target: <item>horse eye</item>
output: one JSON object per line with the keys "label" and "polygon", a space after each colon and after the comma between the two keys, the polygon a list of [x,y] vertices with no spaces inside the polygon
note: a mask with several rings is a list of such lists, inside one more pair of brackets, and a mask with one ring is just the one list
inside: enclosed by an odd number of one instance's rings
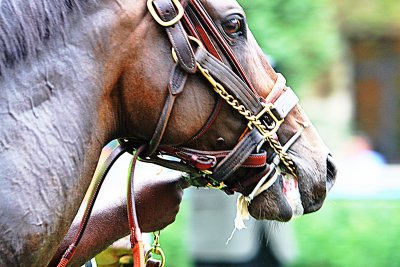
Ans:
{"label": "horse eye", "polygon": [[242,34],[242,23],[241,19],[237,18],[231,18],[222,24],[222,27],[225,33],[229,36],[234,38],[235,37]]}

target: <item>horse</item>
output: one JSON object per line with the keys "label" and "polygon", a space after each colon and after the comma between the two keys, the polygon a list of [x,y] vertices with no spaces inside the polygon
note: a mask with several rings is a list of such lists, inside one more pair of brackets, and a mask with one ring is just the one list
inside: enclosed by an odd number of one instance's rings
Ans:
{"label": "horse", "polygon": [[[297,102],[291,106],[283,121],[276,119],[268,104],[258,117],[251,115],[251,123],[239,112],[212,89],[232,86],[249,89],[243,94],[237,90],[239,100],[247,97],[257,105],[268,97],[282,77],[273,70],[246,24],[246,15],[235,0],[219,1],[195,0],[166,2],[171,8],[165,11],[163,3],[140,0],[111,0],[107,1],[57,0],[3,0],[0,5],[0,79],[2,93],[0,103],[1,128],[0,133],[1,172],[0,203],[0,266],[46,266],[68,230],[88,187],[102,148],[111,140],[126,138],[148,144],[147,153],[151,156],[160,146],[178,148],[185,144],[190,157],[182,160],[186,162],[196,158],[193,151],[227,151],[236,158],[223,161],[229,163],[227,170],[218,174],[227,178],[217,185],[241,188],[242,178],[265,177],[267,170],[266,164],[250,171],[235,167],[256,150],[256,155],[283,155],[283,149],[271,150],[271,143],[287,143],[302,129],[294,142],[285,148],[290,159],[277,157],[286,164],[283,174],[292,175],[302,208],[301,214],[313,212],[320,208],[335,179],[336,167],[328,149]],[[249,207],[250,214],[257,219],[287,221],[296,215],[284,192],[288,187],[281,174],[272,185],[253,199]],[[196,25],[199,39],[189,37],[181,25],[182,13],[191,5],[192,13],[201,12],[193,8],[200,5],[207,15],[206,19],[219,35],[209,37]],[[209,58],[216,67],[223,66],[224,74],[215,81],[209,73],[196,62],[201,51],[206,64]],[[199,153],[200,158],[215,167],[216,155]],[[271,127],[268,131],[259,123],[262,117]],[[203,176],[210,176],[210,170],[202,170]],[[258,141],[249,141],[248,135],[255,137]],[[288,88],[283,84],[278,89],[282,91]],[[172,23],[162,25],[166,20]],[[171,45],[175,52],[171,54]]]}

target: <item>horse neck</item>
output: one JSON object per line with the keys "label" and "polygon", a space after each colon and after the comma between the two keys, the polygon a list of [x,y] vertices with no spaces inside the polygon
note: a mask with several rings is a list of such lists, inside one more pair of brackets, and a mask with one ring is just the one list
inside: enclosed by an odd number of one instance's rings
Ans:
{"label": "horse neck", "polygon": [[[74,22],[73,30],[65,32],[64,36],[52,39],[38,56],[16,65],[13,69],[7,69],[0,81],[1,92],[0,99],[0,118],[1,122],[0,135],[0,167],[2,171],[0,175],[0,211],[12,210],[12,213],[0,215],[0,225],[5,226],[0,229],[0,234],[18,262],[47,262],[43,257],[50,257],[66,232],[77,211],[89,184],[102,148],[113,136],[116,120],[113,111],[111,92],[114,86],[113,78],[117,77],[116,60],[110,60],[114,52],[110,45],[109,34],[118,23],[107,23],[104,17],[116,19],[117,15],[115,10],[99,7],[98,12],[93,11],[90,16]],[[21,248],[22,243],[33,245]],[[38,241],[41,245],[39,250],[35,245]],[[7,238],[3,232],[5,228],[8,232]]]}

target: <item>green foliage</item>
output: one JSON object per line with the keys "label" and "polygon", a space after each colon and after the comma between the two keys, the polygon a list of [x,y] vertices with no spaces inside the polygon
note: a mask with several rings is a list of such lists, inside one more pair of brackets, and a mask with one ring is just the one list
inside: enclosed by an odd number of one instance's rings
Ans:
{"label": "green foliage", "polygon": [[400,245],[400,229],[399,225],[400,215],[400,201],[374,201],[331,201],[326,204],[323,209],[316,213],[305,216],[295,221],[294,226],[297,240],[299,245],[300,255],[296,263],[292,267],[318,266],[319,267],[327,266],[332,267],[359,267],[363,266],[376,267],[384,266],[388,267],[393,266],[399,266],[400,260],[400,253],[397,252]]}
{"label": "green foliage", "polygon": [[[339,18],[344,26],[344,28],[349,34],[354,35],[361,34],[376,35],[380,36],[387,33],[393,32],[394,35],[398,35],[400,24],[399,16],[400,12],[400,1],[396,0],[353,0],[351,1],[337,1],[334,3],[338,6],[340,14],[344,14]],[[357,6],[357,9],[352,7]]]}
{"label": "green foliage", "polygon": [[287,76],[289,84],[294,87],[299,87],[313,80],[317,77],[324,74],[340,51],[340,37],[337,25],[334,19],[334,8],[328,5],[327,0],[288,0],[284,1],[276,0],[255,0],[249,1],[243,0],[239,1],[245,10],[250,28],[265,53],[271,55],[277,62],[279,69]]}
{"label": "green foliage", "polygon": [[188,233],[188,220],[190,205],[189,201],[184,200],[180,206],[180,210],[178,214],[174,223],[170,225],[165,229],[161,231],[160,240],[161,247],[164,251],[166,258],[166,266],[171,267],[192,267],[193,263],[191,259],[189,254],[188,245],[190,241],[190,233]]}
{"label": "green foliage", "polygon": [[[400,254],[398,250],[400,246],[400,229],[399,225],[400,217],[400,201],[335,200],[327,201],[321,210],[315,213],[307,215],[297,219],[292,223],[299,249],[299,256],[296,261],[291,267],[361,267],[365,266],[374,267],[392,267],[399,266],[400,260]],[[189,257],[187,247],[193,234],[187,231],[187,220],[190,207],[185,200],[182,211],[178,215],[176,222],[161,233],[161,245],[165,252],[168,267],[192,267],[193,265]]]}

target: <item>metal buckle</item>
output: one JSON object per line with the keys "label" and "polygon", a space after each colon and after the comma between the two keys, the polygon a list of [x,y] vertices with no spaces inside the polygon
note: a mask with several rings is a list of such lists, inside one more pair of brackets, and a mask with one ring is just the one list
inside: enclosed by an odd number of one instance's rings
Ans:
{"label": "metal buckle", "polygon": [[[255,116],[255,120],[249,122],[247,127],[251,130],[255,127],[257,128],[264,137],[264,138],[268,138],[270,137],[277,132],[284,120],[279,120],[273,113],[271,109],[275,106],[271,103],[266,104],[262,103],[264,107],[264,108],[259,114]],[[264,115],[268,115],[271,120],[272,118],[272,123],[269,125],[265,123],[263,124],[260,120]]]}
{"label": "metal buckle", "polygon": [[176,17],[169,21],[164,21],[160,18],[155,9],[153,6],[153,0],[148,0],[147,2],[147,6],[150,13],[156,22],[165,27],[169,27],[175,24],[180,21],[184,14],[184,9],[182,5],[179,0],[172,0],[172,2],[175,6],[177,9],[178,13]]}
{"label": "metal buckle", "polygon": [[[204,48],[204,47],[200,40],[194,37],[189,35],[188,38],[188,40],[193,42],[198,45],[198,47]],[[172,48],[172,52],[171,50],[172,57],[175,63],[178,63],[178,59],[179,60],[175,50],[173,46]],[[198,63],[197,65],[199,65]]]}
{"label": "metal buckle", "polygon": [[160,235],[160,231],[156,232],[154,232],[154,241],[150,250],[147,251],[145,255],[145,265],[152,256],[151,254],[157,255],[161,257],[161,267],[164,267],[165,265],[165,255],[162,249],[161,250],[159,239]]}

